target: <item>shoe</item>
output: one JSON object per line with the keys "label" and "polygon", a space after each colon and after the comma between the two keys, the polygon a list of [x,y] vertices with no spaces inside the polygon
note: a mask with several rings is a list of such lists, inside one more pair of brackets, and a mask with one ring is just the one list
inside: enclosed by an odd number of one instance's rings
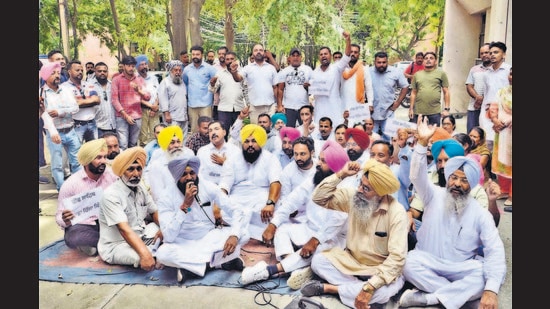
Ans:
{"label": "shoe", "polygon": [[243,260],[239,257],[224,263],[221,265],[221,269],[229,271],[233,270],[242,271],[244,268],[244,264]]}
{"label": "shoe", "polygon": [[512,198],[508,198],[503,204],[505,206],[512,206]]}
{"label": "shoe", "polygon": [[509,196],[507,193],[503,193],[498,196],[497,197],[498,200],[502,199],[506,199],[510,197]]}
{"label": "shoe", "polygon": [[89,256],[95,256],[97,253],[97,249],[95,247],[87,246],[80,246],[76,248],[81,252]]}
{"label": "shoe", "polygon": [[249,267],[245,267],[241,275],[241,283],[244,285],[250,284],[250,283],[262,280],[265,280],[269,278],[269,273],[267,269],[268,264],[264,261],[259,262],[253,266]]}
{"label": "shoe", "polygon": [[323,294],[324,290],[324,286],[320,281],[316,280],[310,280],[305,283],[301,286],[300,291],[302,295],[307,297],[316,296]]}
{"label": "shoe", "polygon": [[180,284],[182,284],[189,278],[194,274],[185,269],[177,268],[177,282]]}
{"label": "shoe", "polygon": [[287,284],[291,289],[296,290],[300,289],[301,285],[313,278],[313,272],[310,266],[308,266],[303,268],[295,270],[292,272],[288,280],[287,279]]}
{"label": "shoe", "polygon": [[419,307],[428,306],[427,302],[426,293],[422,292],[417,289],[407,289],[401,296],[398,303],[399,307],[416,307],[421,306]]}
{"label": "shoe", "polygon": [[50,182],[50,181],[47,177],[43,176],[39,176],[39,184],[49,184]]}
{"label": "shoe", "polygon": [[512,212],[512,206],[506,206],[505,208],[504,206],[504,211],[507,212],[513,213]]}

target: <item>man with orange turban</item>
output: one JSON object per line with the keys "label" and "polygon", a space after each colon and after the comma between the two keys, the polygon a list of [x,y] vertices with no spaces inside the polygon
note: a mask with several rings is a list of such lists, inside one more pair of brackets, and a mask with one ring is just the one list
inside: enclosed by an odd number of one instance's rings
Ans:
{"label": "man with orange turban", "polygon": [[[156,263],[152,249],[145,244],[143,238],[154,238],[156,244],[162,240],[162,234],[159,229],[159,223],[157,206],[141,180],[142,173],[146,160],[146,152],[142,147],[134,146],[124,150],[113,160],[112,167],[114,173],[120,178],[104,191],[100,204],[99,218],[100,230],[100,238],[98,244],[98,251],[101,258],[106,262],[110,264],[132,265],[137,268],[149,271],[162,266]],[[147,222],[145,218],[152,218],[153,222]]]}
{"label": "man with orange turban", "polygon": [[247,124],[241,129],[240,133],[241,145],[242,151],[233,155],[226,160],[223,166],[222,173],[219,185],[229,196],[233,203],[240,204],[249,209],[247,217],[250,223],[249,230],[251,238],[262,240],[261,235],[263,231],[271,219],[275,210],[275,206],[280,196],[281,187],[280,180],[280,176],[282,169],[278,160],[273,154],[268,151],[262,151],[262,148],[265,144],[267,140],[267,134],[263,127],[256,124]]}
{"label": "man with orange turban", "polygon": [[[388,166],[373,159],[369,159],[362,168],[356,161],[349,162],[338,172],[324,179],[313,192],[312,200],[321,206],[348,214],[348,225],[345,248],[334,247],[329,250],[314,254],[311,264],[312,271],[328,283],[323,283],[317,280],[310,280],[302,285],[301,292],[305,297],[316,296],[325,293],[338,294],[343,304],[355,308],[365,308],[369,305],[387,303],[392,296],[398,293],[404,284],[402,271],[407,253],[407,240],[408,222],[404,207],[391,194],[398,190],[400,183]],[[338,187],[344,178],[361,174],[361,181],[357,188]]]}

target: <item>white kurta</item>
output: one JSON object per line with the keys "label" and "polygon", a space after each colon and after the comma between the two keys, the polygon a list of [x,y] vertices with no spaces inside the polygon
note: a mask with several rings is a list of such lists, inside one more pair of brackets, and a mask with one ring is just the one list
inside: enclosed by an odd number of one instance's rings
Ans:
{"label": "white kurta", "polygon": [[[341,101],[340,86],[342,73],[348,65],[350,60],[350,56],[344,54],[341,60],[330,64],[324,72],[319,65],[313,72],[311,80],[311,85],[309,89],[309,93],[314,95],[314,122],[317,124],[322,117],[329,117],[333,122],[333,128],[344,122],[343,115],[345,107]],[[320,95],[315,93],[315,89],[321,84],[328,93],[328,95]]]}
{"label": "white kurta", "polygon": [[[163,243],[157,250],[157,261],[167,266],[186,269],[200,276],[204,276],[207,264],[215,251],[222,250],[227,239],[233,235],[239,237],[239,244],[244,245],[249,239],[246,230],[245,212],[240,206],[231,203],[227,195],[212,182],[199,178],[198,191],[199,199],[204,206],[200,206],[196,199],[191,206],[191,210],[186,213],[180,209],[185,196],[178,190],[165,190],[158,202],[160,228],[164,238]],[[216,228],[213,207],[216,203],[224,213],[224,221],[232,223],[230,227]]]}
{"label": "white kurta", "polygon": [[248,210],[249,222],[249,229],[250,237],[255,239],[262,240],[262,233],[267,225],[261,221],[261,209],[265,207],[268,198],[270,185],[274,182],[279,182],[282,169],[278,160],[273,154],[263,149],[262,152],[256,161],[252,164],[247,162],[241,152],[232,157],[224,163],[221,179],[219,186],[227,191],[232,203],[239,204],[243,207]]}

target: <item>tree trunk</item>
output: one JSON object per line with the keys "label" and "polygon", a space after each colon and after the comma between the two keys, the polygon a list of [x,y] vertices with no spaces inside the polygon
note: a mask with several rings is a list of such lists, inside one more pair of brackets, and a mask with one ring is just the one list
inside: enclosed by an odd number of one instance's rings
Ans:
{"label": "tree trunk", "polygon": [[120,61],[127,55],[122,41],[120,27],[118,19],[118,17],[115,4],[115,0],[109,0],[113,17],[114,24],[115,26],[116,36],[116,40],[118,48],[118,60]]}
{"label": "tree trunk", "polygon": [[190,0],[189,11],[189,30],[191,41],[191,47],[196,45],[201,46],[203,45],[203,40],[201,35],[200,26],[200,13],[205,0]]}
{"label": "tree trunk", "polygon": [[62,47],[64,55],[67,57],[69,56],[69,47],[68,30],[66,16],[66,2],[63,0],[59,0],[59,12],[60,24],[62,43]]}
{"label": "tree trunk", "polygon": [[225,13],[224,34],[226,46],[230,50],[234,50],[234,46],[235,32],[233,26],[233,19],[232,10],[234,3],[235,5],[236,0],[225,0]]}

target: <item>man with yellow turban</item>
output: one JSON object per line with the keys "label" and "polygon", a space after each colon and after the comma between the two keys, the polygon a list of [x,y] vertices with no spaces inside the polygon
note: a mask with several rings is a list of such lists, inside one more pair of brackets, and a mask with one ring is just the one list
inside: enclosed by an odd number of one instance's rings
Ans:
{"label": "man with yellow turban", "polygon": [[83,167],[74,173],[64,182],[59,191],[56,218],[56,222],[64,231],[64,238],[66,245],[70,248],[75,248],[87,255],[92,256],[97,253],[97,245],[99,238],[99,225],[98,221],[99,203],[102,194],[104,190],[116,181],[117,177],[107,165],[107,145],[105,139],[101,138],[87,142],[80,147],[77,156],[78,161]]}
{"label": "man with yellow turban", "polygon": [[243,127],[240,132],[241,146],[242,150],[228,158],[225,162],[222,169],[222,173],[219,185],[229,196],[233,203],[241,204],[248,209],[249,231],[251,238],[262,241],[262,233],[273,216],[275,205],[279,199],[281,190],[280,177],[282,169],[278,160],[271,152],[261,150],[267,140],[267,135],[265,130],[261,126],[254,124],[248,124]]}
{"label": "man with yellow turban", "polygon": [[154,238],[154,243],[158,244],[162,239],[162,233],[160,232],[157,206],[141,180],[142,173],[146,160],[146,151],[141,147],[136,146],[124,149],[113,161],[112,166],[113,172],[120,178],[105,190],[100,203],[99,219],[100,229],[100,238],[98,244],[98,253],[103,260],[110,264],[132,265],[148,272],[163,265],[157,264],[153,255],[153,246],[149,247],[144,242],[143,238]]}
{"label": "man with yellow turban", "polygon": [[170,182],[171,176],[167,166],[169,160],[183,154],[190,155],[194,155],[194,152],[183,144],[184,140],[184,136],[183,131],[179,125],[171,125],[161,129],[157,137],[159,149],[153,151],[152,156],[144,170],[143,177],[145,184],[155,201],[159,199],[165,189],[175,186],[171,180]]}
{"label": "man with yellow turban", "polygon": [[[446,308],[460,308],[470,301],[480,301],[474,306],[481,308],[498,308],[498,293],[506,275],[506,266],[504,246],[493,218],[489,212],[482,207],[476,199],[472,198],[470,192],[479,181],[481,172],[478,162],[471,158],[459,155],[451,158],[447,161],[444,170],[444,176],[447,182],[445,188],[435,184],[428,178],[426,154],[428,143],[435,133],[435,127],[428,124],[428,120],[419,115],[417,123],[418,140],[411,158],[410,178],[425,209],[422,219],[422,227],[416,232],[417,240],[415,249],[409,251],[403,271],[405,280],[413,284],[416,288],[407,290],[400,296],[399,307],[421,307],[442,305]],[[487,191],[489,199],[495,199],[500,193],[499,186],[490,186]],[[479,245],[483,246],[484,256],[479,256]]]}
{"label": "man with yellow turban", "polygon": [[[393,295],[397,294],[404,284],[402,271],[407,253],[407,242],[408,222],[404,207],[391,194],[398,190],[400,183],[388,166],[373,159],[368,159],[363,168],[355,161],[349,162],[338,172],[324,179],[313,192],[312,200],[323,207],[348,213],[348,226],[345,248],[335,247],[329,250],[314,254],[311,264],[312,271],[328,283],[322,283],[317,280],[310,280],[302,285],[301,292],[304,296],[315,296],[325,293],[338,294],[343,304],[355,308],[366,308],[387,303]],[[358,188],[344,187],[339,188],[338,184],[347,177],[354,176],[359,173],[362,175]]]}

